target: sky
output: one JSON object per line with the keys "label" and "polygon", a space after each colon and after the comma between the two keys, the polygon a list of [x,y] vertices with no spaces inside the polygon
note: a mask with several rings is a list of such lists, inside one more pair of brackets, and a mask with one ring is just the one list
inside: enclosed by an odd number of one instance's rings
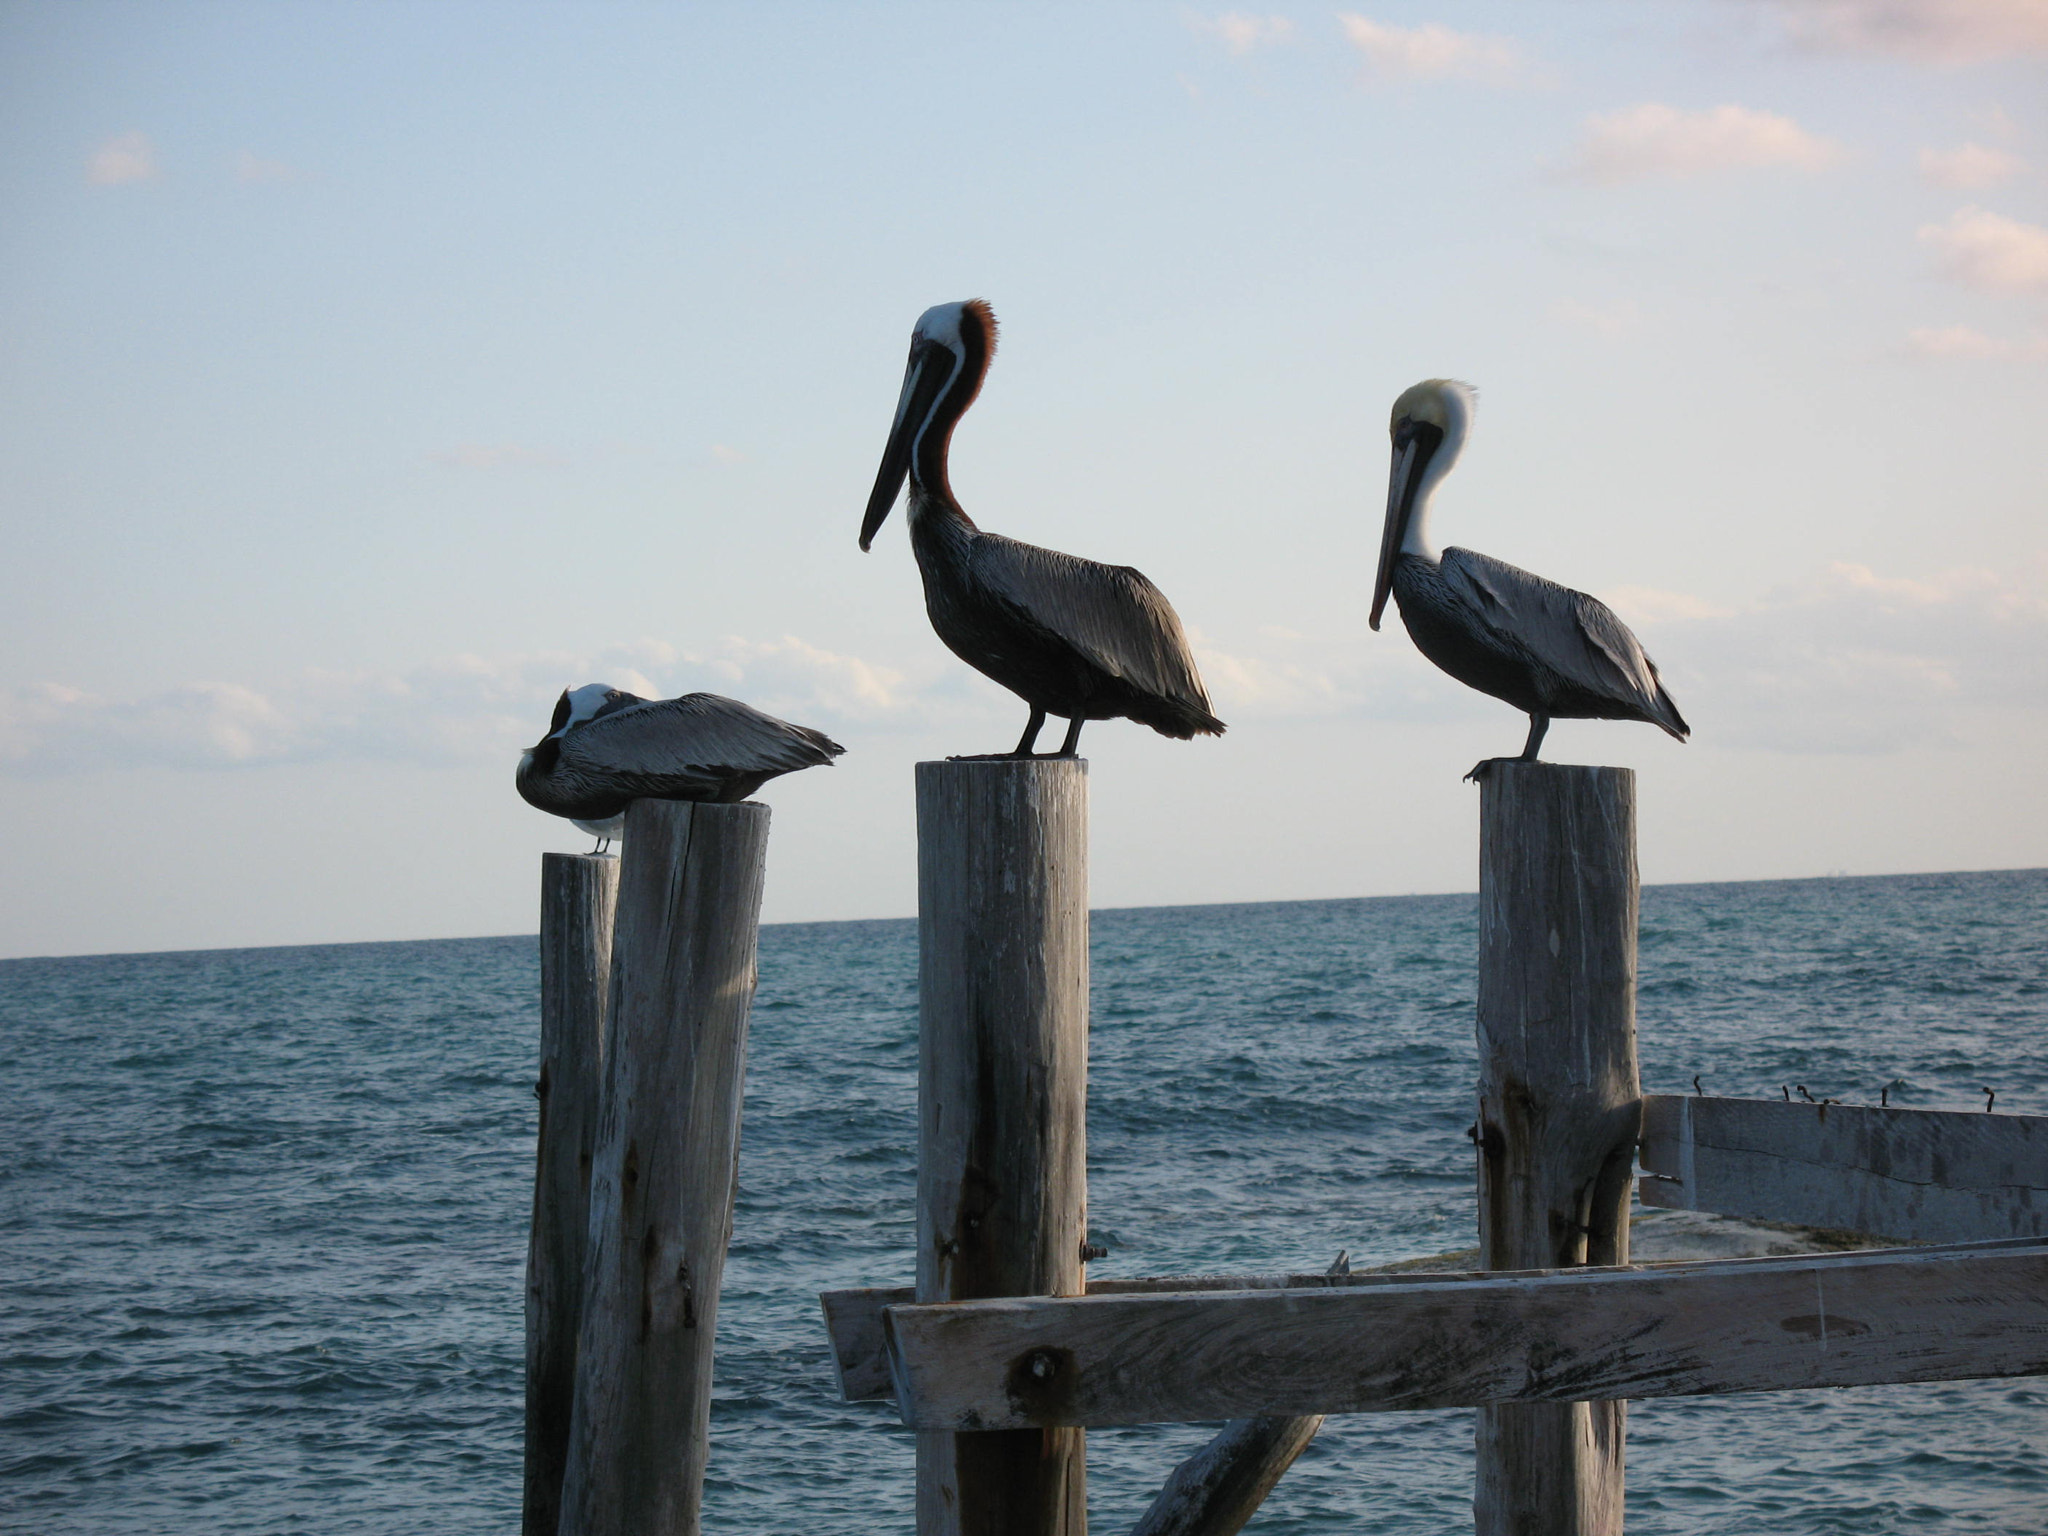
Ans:
{"label": "sky", "polygon": [[1476,881],[1475,759],[1518,751],[1527,721],[1423,663],[1397,623],[1367,629],[1395,395],[1431,375],[1478,386],[1474,437],[1437,499],[1434,534],[1604,597],[1638,632],[1695,731],[1684,746],[1639,723],[1559,722],[1544,756],[1638,769],[1644,879],[1694,881],[2048,865],[2048,0],[1704,0],[1217,9],[1173,5],[229,4],[6,0],[0,33],[0,955],[82,953],[532,932],[540,851],[589,843],[516,798],[511,771],[565,685],[728,693],[844,741],[841,762],[774,782],[767,920],[900,916],[915,910],[912,762],[1011,746],[1026,709],[948,654],[929,630],[900,514],[862,556],[856,538],[921,310],[984,296],[1004,325],[988,386],[954,439],[953,487],[983,527],[1148,573],[1181,613],[1228,736],[1180,744],[1123,721],[1089,725],[1093,902],[1113,906],[1471,890]]}

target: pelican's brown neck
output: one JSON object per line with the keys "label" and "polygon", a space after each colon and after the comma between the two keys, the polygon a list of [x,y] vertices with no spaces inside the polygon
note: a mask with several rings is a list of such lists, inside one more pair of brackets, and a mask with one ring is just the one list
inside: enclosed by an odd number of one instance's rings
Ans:
{"label": "pelican's brown neck", "polygon": [[971,300],[941,312],[954,322],[941,334],[930,334],[923,343],[931,350],[923,366],[949,372],[913,442],[910,464],[913,514],[919,501],[946,508],[962,517],[966,516],[950,486],[949,459],[953,431],[979,394],[992,361],[996,336],[996,320],[985,300]]}

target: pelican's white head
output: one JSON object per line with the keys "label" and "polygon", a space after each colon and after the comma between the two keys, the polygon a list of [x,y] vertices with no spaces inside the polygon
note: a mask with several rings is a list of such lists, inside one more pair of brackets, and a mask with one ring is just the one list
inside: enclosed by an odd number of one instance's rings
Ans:
{"label": "pelican's white head", "polygon": [[1429,379],[1410,387],[1397,399],[1390,416],[1390,432],[1398,462],[1405,441],[1418,449],[1414,469],[1414,510],[1403,549],[1434,558],[1435,553],[1428,544],[1425,525],[1429,496],[1459,456],[1469,434],[1476,401],[1476,389],[1462,382],[1448,379]]}
{"label": "pelican's white head", "polygon": [[1435,563],[1440,557],[1428,536],[1428,514],[1434,489],[1455,462],[1468,436],[1477,392],[1470,385],[1447,379],[1428,379],[1409,388],[1399,396],[1389,417],[1393,456],[1382,545],[1369,624],[1376,630],[1390,589],[1396,556],[1406,553]]}
{"label": "pelican's white head", "polygon": [[632,705],[646,702],[641,697],[607,684],[597,683],[563,691],[555,705],[548,732],[541,742],[558,741],[572,729],[601,716]]}
{"label": "pelican's white head", "polygon": [[554,708],[548,732],[534,747],[522,753],[518,772],[522,777],[533,772],[551,773],[561,751],[560,743],[570,730],[601,716],[645,701],[641,696],[600,683],[564,690]]}
{"label": "pelican's white head", "polygon": [[[952,429],[978,393],[997,343],[997,322],[987,301],[976,299],[936,305],[922,313],[914,328],[908,363],[887,447],[862,525],[860,547],[866,551],[908,478],[917,490],[949,496],[945,459]],[[914,518],[919,504],[913,497],[911,513]]]}
{"label": "pelican's white head", "polygon": [[558,703],[557,715],[551,735],[561,736],[571,729],[594,718],[610,704],[621,697],[621,692],[607,684],[595,683],[564,691],[561,700],[568,706],[565,713]]}
{"label": "pelican's white head", "polygon": [[1416,384],[1403,391],[1393,406],[1390,416],[1390,433],[1398,433],[1402,422],[1408,420],[1433,424],[1448,434],[1454,430],[1461,434],[1468,430],[1477,395],[1475,387],[1460,381],[1448,379],[1429,379]]}

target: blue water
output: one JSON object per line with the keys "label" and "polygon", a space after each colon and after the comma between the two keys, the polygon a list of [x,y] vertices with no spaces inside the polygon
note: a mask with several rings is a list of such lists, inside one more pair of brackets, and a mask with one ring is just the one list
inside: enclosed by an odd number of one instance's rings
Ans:
{"label": "blue water", "polygon": [[[6,962],[0,972],[8,1124],[0,1167],[0,1529],[56,1536],[175,1532],[513,1532],[518,1524],[524,1250],[534,1119],[536,945],[521,938]],[[1095,919],[1090,1201],[1106,1274],[1324,1267],[1340,1247],[1362,1265],[1471,1244],[1474,899],[1457,896],[1102,912]],[[764,929],[735,1235],[722,1304],[707,1529],[723,1533],[908,1531],[911,1445],[886,1406],[838,1403],[814,1299],[818,1290],[908,1278],[914,1153],[914,932],[908,921]],[[1644,892],[1640,1014],[1646,1087],[1774,1096],[1790,1081],[1824,1096],[1949,1108],[2048,1111],[2048,871],[1669,887]],[[2048,1382],[1865,1388],[1635,1405],[1629,1427],[1631,1533],[2048,1531]],[[1266,1506],[1255,1531],[1433,1533],[1470,1527],[1470,1415],[1451,1411],[1333,1419]],[[1169,1467],[1208,1431],[1182,1427],[1090,1433],[1091,1507],[1099,1531],[1125,1530]]]}

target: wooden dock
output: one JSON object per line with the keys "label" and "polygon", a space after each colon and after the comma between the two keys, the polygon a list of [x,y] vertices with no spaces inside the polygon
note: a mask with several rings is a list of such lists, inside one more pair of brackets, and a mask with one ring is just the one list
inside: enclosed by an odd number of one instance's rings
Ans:
{"label": "wooden dock", "polygon": [[[1169,1476],[1135,1536],[1228,1536],[1242,1527],[1327,1414],[1476,1407],[1474,1524],[1480,1536],[1619,1536],[1624,1526],[1627,1399],[2048,1374],[2048,1119],[1642,1094],[1634,1030],[1637,899],[1632,775],[1624,770],[1497,763],[1482,783],[1476,1156],[1482,1269],[1462,1274],[1162,1276],[937,1298],[921,1285],[836,1292],[822,1298],[844,1395],[893,1399],[904,1424],[958,1446],[1102,1426],[1227,1419],[1223,1433]],[[1643,1203],[1868,1232],[1940,1246],[1656,1264],[1629,1263],[1628,1196],[1638,1182]],[[992,1476],[986,1518],[919,1526],[964,1536],[1068,1536],[1081,1530],[1069,1508],[1005,1503]],[[976,899],[971,886],[948,888],[946,923]],[[990,889],[1043,874],[990,870]],[[1058,1045],[1085,1062],[1085,1040]]]}
{"label": "wooden dock", "polygon": [[[888,1401],[917,1436],[918,1536],[1086,1536],[1086,1429],[1161,1422],[1227,1421],[1203,1450],[1170,1469],[1132,1536],[1229,1536],[1242,1528],[1330,1414],[1475,1407],[1475,1528],[1480,1536],[1621,1536],[1628,1399],[2048,1374],[2048,1117],[1641,1093],[1634,1028],[1637,900],[1633,776],[1624,770],[1501,762],[1482,781],[1474,1154],[1480,1216],[1477,1268],[1463,1273],[1264,1273],[1087,1280],[1086,1118],[1088,965],[1086,764],[1040,758],[919,764],[919,1164],[913,1284],[827,1293],[822,1300],[844,1397]],[[526,1536],[695,1536],[705,1465],[716,1309],[730,1228],[767,809],[641,801],[630,808],[623,860],[549,856],[543,868],[541,1119],[529,1277]],[[1870,1232],[1913,1246],[1765,1258],[1630,1263],[1630,1187],[1649,1205]]]}

